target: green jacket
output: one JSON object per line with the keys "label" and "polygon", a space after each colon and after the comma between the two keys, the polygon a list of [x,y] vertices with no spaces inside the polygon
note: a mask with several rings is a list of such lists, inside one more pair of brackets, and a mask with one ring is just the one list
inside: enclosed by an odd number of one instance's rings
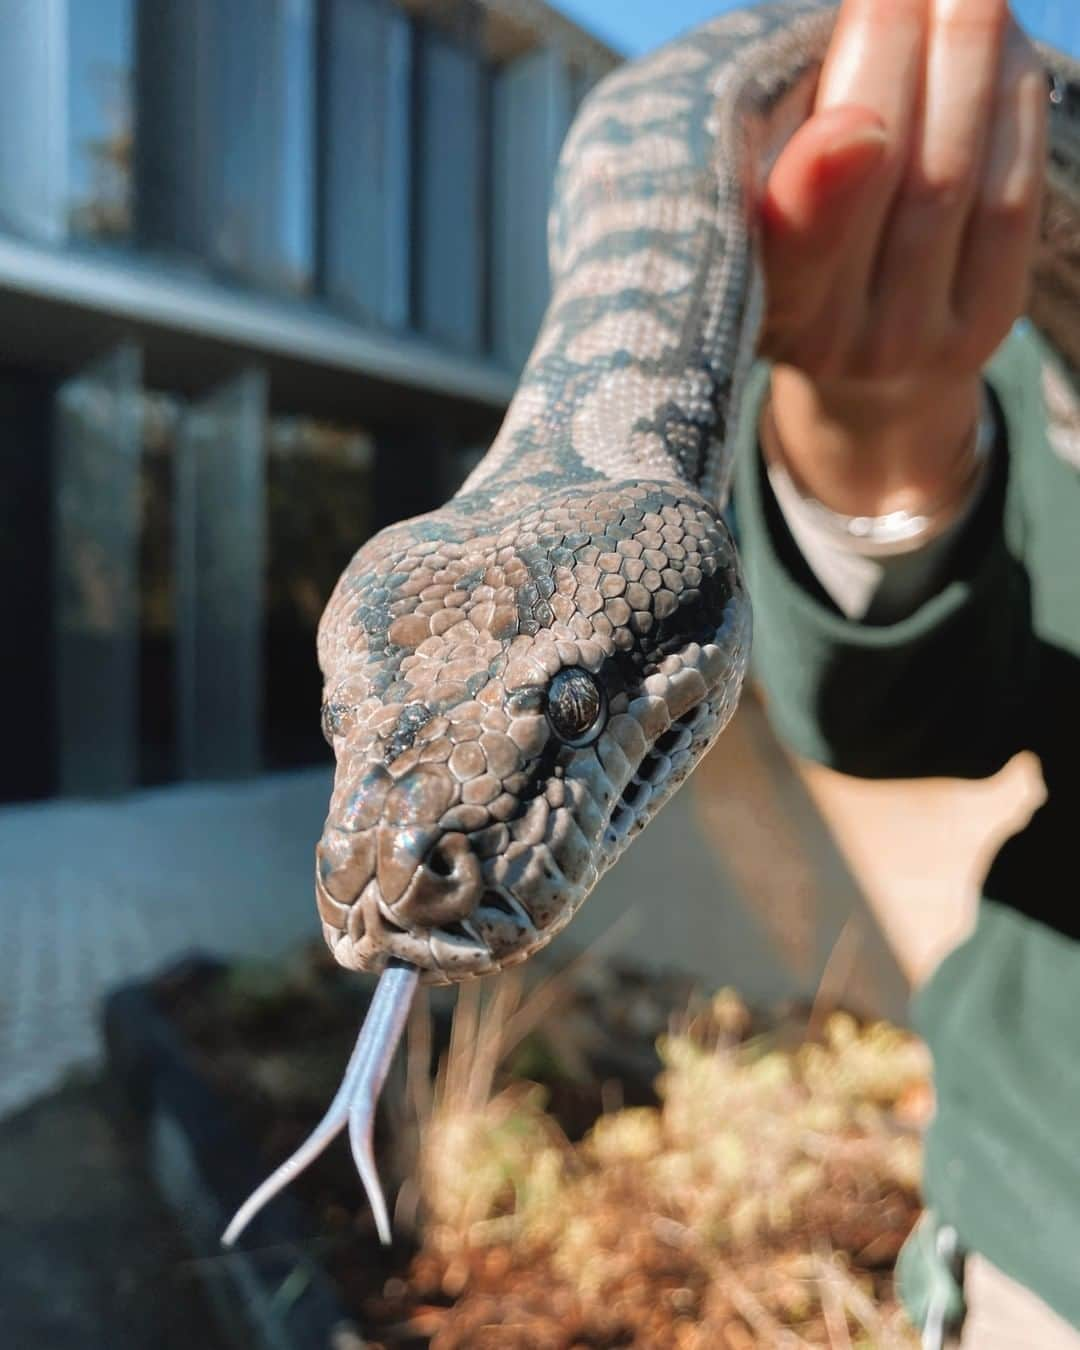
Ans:
{"label": "green jacket", "polygon": [[909,618],[888,627],[874,627],[845,619],[818,585],[790,539],[763,474],[755,432],[768,371],[755,371],[744,405],[734,491],[736,525],[755,609],[754,663],[776,731],[792,750],[849,774],[869,777],[982,776],[997,770],[1016,750],[1033,749],[1041,758],[1050,797],[1026,829],[1003,847],[988,876],[974,934],[945,960],[914,1000],[913,1019],[935,1057],[937,1111],[927,1142],[924,1191],[940,1220],[956,1227],[961,1242],[1037,1293],[1063,1317],[1080,1327],[1080,889],[1077,878],[1080,837],[1080,469],[1050,448],[1040,372],[1051,351],[1025,322],[1006,342],[986,372],[1004,420],[1007,448],[957,550],[951,580]]}

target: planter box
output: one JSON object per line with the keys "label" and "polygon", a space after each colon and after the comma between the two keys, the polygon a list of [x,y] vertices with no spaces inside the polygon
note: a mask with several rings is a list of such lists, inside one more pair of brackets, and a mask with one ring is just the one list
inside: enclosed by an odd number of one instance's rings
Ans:
{"label": "planter box", "polygon": [[[224,1251],[219,1239],[232,1213],[264,1176],[264,1168],[250,1144],[230,1122],[228,1107],[195,1068],[177,1031],[158,1006],[149,981],[121,987],[106,998],[104,1016],[108,1070],[140,1126],[149,1171],[198,1258],[197,1266],[224,1329],[243,1350],[359,1350],[365,1341],[345,1311],[332,1284],[310,1250],[311,1223],[294,1197],[286,1192],[255,1218],[236,1249]],[[221,968],[218,963],[196,956],[166,974],[202,968],[209,974]]]}
{"label": "planter box", "polygon": [[[353,977],[324,961],[346,989],[346,1000],[337,1005],[334,985],[305,984],[259,1006],[257,986],[222,996],[221,979],[238,972],[223,961],[195,956],[112,992],[104,1003],[104,1028],[110,1077],[139,1128],[147,1169],[197,1258],[195,1265],[226,1334],[242,1350],[359,1350],[370,1341],[416,1346],[429,1343],[432,1314],[458,1300],[439,1275],[431,1284],[431,1256],[402,1236],[390,1250],[380,1246],[346,1147],[339,1140],[294,1189],[287,1190],[259,1213],[231,1252],[219,1245],[230,1217],[277,1161],[299,1143],[332,1093],[369,999]],[[584,985],[547,1016],[587,1019],[589,1030],[565,1065],[549,1041],[523,1042],[511,1077],[539,1083],[548,1095],[549,1110],[568,1140],[581,1139],[615,1093],[621,1106],[655,1106],[654,1079],[661,1068],[654,1042],[674,1009],[686,1007],[690,988],[681,976],[665,982],[628,970],[598,967],[587,990]],[[412,1167],[394,1147],[400,1085],[386,1094],[375,1134],[383,1177],[391,1192]],[[450,1002],[430,1007],[432,1063],[439,1063],[450,1044]],[[313,1081],[282,1078],[282,1063],[321,1054]],[[241,1060],[248,1054],[272,1077],[260,1081]],[[248,1091],[275,1093],[278,1105],[255,1104]]]}

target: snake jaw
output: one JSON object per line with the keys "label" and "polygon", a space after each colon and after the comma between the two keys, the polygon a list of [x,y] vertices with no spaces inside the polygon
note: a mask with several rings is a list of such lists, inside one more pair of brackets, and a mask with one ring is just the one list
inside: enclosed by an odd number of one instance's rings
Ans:
{"label": "snake jaw", "polygon": [[222,1236],[222,1245],[232,1246],[259,1211],[306,1169],[347,1125],[355,1164],[371,1205],[381,1243],[388,1246],[392,1239],[389,1217],[373,1153],[373,1133],[378,1100],[406,1023],[419,980],[419,970],[402,962],[391,959],[382,974],[338,1090],[325,1115],[305,1141],[244,1201]]}

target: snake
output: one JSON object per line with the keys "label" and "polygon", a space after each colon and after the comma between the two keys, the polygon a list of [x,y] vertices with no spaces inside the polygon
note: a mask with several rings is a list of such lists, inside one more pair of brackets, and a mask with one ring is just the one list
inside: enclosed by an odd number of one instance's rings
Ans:
{"label": "snake", "polygon": [[[548,230],[551,301],[505,418],[491,447],[454,496],[437,510],[386,528],[360,547],[337,583],[320,622],[317,647],[325,685],[321,724],[337,760],[329,811],[316,854],[315,894],[325,938],[339,964],[381,977],[339,1091],[313,1134],[246,1200],[223,1237],[232,1244],[253,1216],[345,1128],[384,1243],[391,1230],[371,1145],[376,1105],[419,983],[450,983],[507,969],[545,947],[713,745],[736,709],[748,666],[753,620],[728,511],[740,401],[759,337],[765,297],[756,221],[761,185],[778,151],[809,115],[837,10],[817,0],[784,0],[725,15],[607,76],[583,100],[559,156]],[[1043,48],[1047,64],[1052,136],[1043,227],[1028,311],[1070,359],[1076,289],[1063,267],[1075,238],[1077,65]]]}

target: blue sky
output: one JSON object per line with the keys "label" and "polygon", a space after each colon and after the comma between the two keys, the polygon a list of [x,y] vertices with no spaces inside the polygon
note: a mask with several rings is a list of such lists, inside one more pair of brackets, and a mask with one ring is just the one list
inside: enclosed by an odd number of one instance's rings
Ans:
{"label": "blue sky", "polygon": [[[628,55],[635,55],[648,50],[717,14],[746,4],[746,0],[554,0],[555,6],[618,50]],[[1032,34],[1080,57],[1080,7],[1075,0],[1014,0],[1013,9],[1023,25]]]}

